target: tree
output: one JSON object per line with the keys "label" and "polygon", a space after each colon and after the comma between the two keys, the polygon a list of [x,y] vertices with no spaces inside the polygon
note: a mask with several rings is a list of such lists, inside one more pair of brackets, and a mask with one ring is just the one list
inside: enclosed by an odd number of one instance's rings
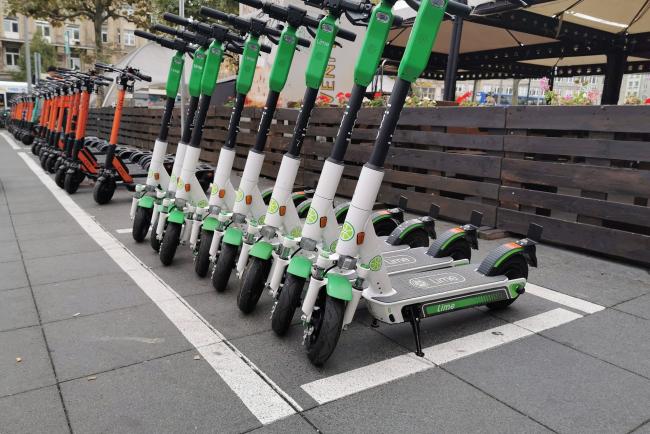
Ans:
{"label": "tree", "polygon": [[100,57],[103,49],[101,35],[102,27],[107,20],[122,18],[144,28],[148,25],[149,2],[145,0],[116,1],[112,0],[8,0],[9,8],[12,14],[19,13],[37,19],[47,19],[53,26],[59,26],[68,20],[81,19],[86,19],[93,22],[95,44],[97,57]]}
{"label": "tree", "polygon": [[[185,0],[185,16],[199,19],[203,16],[199,12],[201,6],[205,6],[223,11],[224,12],[229,13],[238,14],[239,10],[239,4],[234,0]],[[178,14],[179,8],[179,0],[153,0],[153,4],[156,11],[156,15],[161,15],[165,12],[168,12]]]}
{"label": "tree", "polygon": [[[32,55],[37,52],[41,54],[41,65],[43,71],[47,71],[47,68],[51,66],[56,66],[57,62],[56,52],[56,48],[45,40],[41,35],[40,30],[37,30],[31,41],[30,47]],[[12,78],[17,81],[26,81],[26,60],[25,51],[26,47],[23,47],[21,55],[18,62],[19,71],[12,73]],[[34,65],[32,65],[32,73],[34,73]]]}

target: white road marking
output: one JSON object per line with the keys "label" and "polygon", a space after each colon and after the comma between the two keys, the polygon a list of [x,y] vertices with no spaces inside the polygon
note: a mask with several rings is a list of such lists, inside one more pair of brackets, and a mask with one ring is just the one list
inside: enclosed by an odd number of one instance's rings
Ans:
{"label": "white road marking", "polygon": [[117,233],[121,234],[132,233],[132,228],[125,228],[123,229],[117,229],[116,232]]}
{"label": "white road marking", "polygon": [[[60,203],[79,224],[134,281],[142,290],[161,310],[242,401],[255,417],[263,424],[268,424],[303,410],[294,400],[230,343],[177,293],[136,257],[121,243],[101,226],[62,190],[58,188],[52,179],[25,153],[18,154]],[[3,135],[8,142],[12,144],[12,138]]]}
{"label": "white road marking", "polygon": [[425,355],[423,359],[411,354],[403,355],[308,383],[301,386],[314,400],[321,404],[345,397],[416,373],[508,343],[567,323],[582,317],[582,315],[560,308],[518,321],[423,349]]}
{"label": "white road marking", "polygon": [[574,309],[590,314],[596,313],[605,309],[605,307],[582,299],[571,296],[546,288],[534,284],[528,283],[526,285],[526,292],[528,293],[568,307]]}

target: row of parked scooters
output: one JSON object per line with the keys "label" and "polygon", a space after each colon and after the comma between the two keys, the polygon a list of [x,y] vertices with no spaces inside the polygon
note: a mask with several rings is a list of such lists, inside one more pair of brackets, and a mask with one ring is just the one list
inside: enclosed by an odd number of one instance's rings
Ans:
{"label": "row of parked scooters", "polygon": [[[471,307],[506,308],[524,293],[529,266],[537,266],[536,245],[543,228],[531,224],[527,238],[497,247],[479,264],[470,264],[472,249],[477,249],[481,213],[472,212],[470,223],[436,235],[435,224],[438,208],[433,204],[429,216],[404,220],[405,200],[399,208],[387,209],[376,203],[392,138],[412,82],[424,71],[444,14],[466,15],[472,11],[468,6],[448,0],[407,1],[417,13],[392,92],[368,162],[362,168],[351,202],[334,206],[335,194],[344,170],[344,159],[364,96],[376,72],[391,28],[403,21],[393,13],[394,0],[382,0],[376,5],[369,0],[304,0],[324,12],[317,16],[295,6],[284,7],[265,0],[238,0],[271,18],[243,18],[203,6],[200,14],[221,23],[185,19],[169,13],[163,17],[177,27],[156,24],[152,29],[166,36],[139,31],[135,34],[174,51],[169,69],[161,128],[151,153],[116,145],[124,94],[132,89],[134,81],[150,79],[133,68],[120,69],[99,63],[92,72],[63,71],[29,95],[14,103],[10,130],[39,156],[44,169],[54,172],[58,184],[73,194],[85,176],[95,180],[94,195],[98,203],[108,203],[118,183],[135,191],[129,215],[133,221],[133,240],[143,242],[148,235],[163,264],[170,266],[179,246],[189,246],[193,253],[195,274],[203,278],[209,273],[216,292],[226,291],[233,272],[238,279],[237,307],[246,315],[254,310],[265,289],[274,302],[271,314],[272,330],[281,337],[289,333],[298,309],[308,358],[316,365],[324,364],[334,352],[341,333],[352,321],[362,298],[376,323],[411,323],[417,355],[423,356],[420,334],[420,319]],[[333,47],[356,39],[356,33],[340,28],[339,21],[343,14],[354,25],[367,27],[354,72],[354,85],[338,133],[315,189],[309,191],[296,184],[303,142]],[[306,89],[291,140],[282,159],[273,189],[259,188],[267,136],[295,54],[298,49],[311,50],[305,74]],[[239,55],[236,96],[227,132],[215,169],[207,169],[199,162],[203,129],[222,61],[228,53]],[[259,53],[271,51],[271,47],[259,41],[264,38],[277,46],[269,78],[269,91],[254,145],[249,151],[237,189],[232,183],[237,139],[244,103],[254,80]],[[110,142],[85,137],[89,92],[108,83],[100,72],[114,72],[118,90]],[[187,113],[175,155],[167,155],[169,127],[187,55],[192,58]],[[311,41],[298,36],[302,29],[312,36]],[[267,24],[272,20],[283,24],[275,28]]]}

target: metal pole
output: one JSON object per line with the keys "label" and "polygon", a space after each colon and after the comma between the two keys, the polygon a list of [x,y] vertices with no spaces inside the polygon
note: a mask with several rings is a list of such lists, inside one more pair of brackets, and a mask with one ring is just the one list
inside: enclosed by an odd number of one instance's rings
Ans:
{"label": "metal pole", "polygon": [[24,37],[25,53],[26,76],[27,86],[28,93],[31,93],[32,87],[31,61],[30,44],[28,24],[28,20],[26,16],[23,16]]}
{"label": "metal pole", "polygon": [[41,57],[40,53],[36,52],[34,54],[34,62],[35,70],[34,74],[35,80],[35,84],[38,84],[40,80],[40,76],[42,67],[41,62]]}
{"label": "metal pole", "polygon": [[[185,76],[185,69],[184,67],[181,73],[180,101],[181,125],[181,130],[185,122],[185,93],[186,89]],[[179,16],[184,18],[184,12],[185,0],[179,0]]]}
{"label": "metal pole", "polygon": [[[462,35],[463,19],[455,15],[449,51],[445,76],[443,99],[447,101],[455,101],[456,85],[456,77],[458,65],[458,61],[460,46]],[[460,0],[461,3],[467,4],[467,0]]]}

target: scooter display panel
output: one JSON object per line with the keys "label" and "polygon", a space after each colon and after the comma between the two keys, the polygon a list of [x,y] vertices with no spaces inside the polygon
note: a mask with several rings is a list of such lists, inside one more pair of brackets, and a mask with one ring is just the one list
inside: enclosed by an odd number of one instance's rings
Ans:
{"label": "scooter display panel", "polygon": [[457,291],[485,285],[494,285],[500,282],[506,282],[509,280],[504,276],[486,276],[476,271],[472,266],[461,267],[439,270],[433,270],[401,274],[391,277],[392,284],[397,293],[386,297],[373,297],[373,300],[383,303],[397,303],[436,295],[430,298],[440,298],[449,293],[453,293]]}
{"label": "scooter display panel", "polygon": [[429,248],[423,247],[387,252],[382,253],[383,263],[389,275],[410,271],[416,271],[424,268],[428,269],[433,268],[440,268],[452,265],[454,261],[451,257],[436,258],[431,256],[426,253]]}

